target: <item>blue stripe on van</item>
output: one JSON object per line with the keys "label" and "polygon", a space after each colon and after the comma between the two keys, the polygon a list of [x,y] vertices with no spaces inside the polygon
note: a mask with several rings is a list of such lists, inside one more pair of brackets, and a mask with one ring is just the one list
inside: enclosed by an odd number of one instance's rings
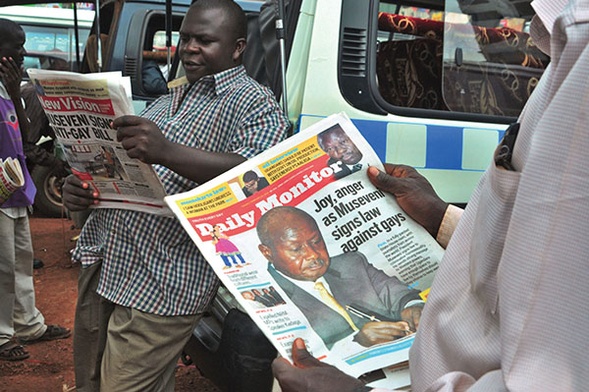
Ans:
{"label": "blue stripe on van", "polygon": [[385,162],[386,152],[386,145],[387,147],[386,139],[388,122],[369,120],[352,119],[352,121],[375,151],[381,161]]}
{"label": "blue stripe on van", "polygon": [[[413,123],[412,124],[426,126],[426,146],[425,169],[435,169],[459,171],[465,170],[471,171],[463,168],[463,149],[464,133],[465,129],[473,129],[466,127],[458,127],[435,125],[420,123]],[[372,147],[381,161],[386,162],[387,134],[387,127],[392,122],[373,120],[352,119],[352,121]],[[504,130],[496,130],[498,138],[497,143],[501,140],[504,134]],[[479,170],[484,172],[484,167]],[[301,114],[301,118],[305,116]]]}
{"label": "blue stripe on van", "polygon": [[463,128],[452,127],[432,125],[427,125],[426,160],[426,168],[431,168],[451,170],[462,170]]}

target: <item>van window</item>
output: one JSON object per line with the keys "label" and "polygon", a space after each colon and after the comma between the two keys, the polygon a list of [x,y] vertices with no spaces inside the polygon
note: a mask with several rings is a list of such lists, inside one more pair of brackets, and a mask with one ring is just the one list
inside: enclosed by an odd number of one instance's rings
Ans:
{"label": "van window", "polygon": [[[166,46],[165,23],[165,14],[157,11],[152,11],[145,19],[141,46],[144,50],[136,57],[141,60],[138,62],[142,72],[138,79],[133,82],[133,91],[134,95],[139,96],[155,98],[167,92],[167,83],[171,69],[174,56],[179,38],[179,30],[184,15],[180,14],[172,14],[172,31],[170,53],[170,63],[168,63],[168,52]],[[127,58],[132,57],[128,54]]]}
{"label": "van window", "polygon": [[505,116],[518,116],[549,62],[549,57],[540,50],[531,39],[527,27],[534,13],[528,2],[496,2],[502,6],[491,9],[480,4],[461,5],[455,0],[447,0],[444,34],[443,69],[443,88],[444,100],[450,111],[456,111]]}
{"label": "van window", "polygon": [[[364,5],[376,26],[369,26],[368,32],[353,28],[355,19],[350,10],[361,7],[344,0],[342,33],[343,43],[340,53],[340,86],[348,101],[360,109],[380,114],[392,113],[433,118],[474,119],[477,115],[480,122],[481,115],[490,116],[486,121],[508,122],[518,116],[549,62],[549,57],[540,51],[529,36],[528,27],[534,13],[529,0],[515,2],[485,1],[384,0],[371,2],[371,9]],[[365,77],[373,102],[367,104],[367,96],[357,87],[351,89],[342,85],[349,84],[346,77]],[[365,47],[361,41],[363,34],[367,39]],[[364,65],[367,72],[360,72]]]}

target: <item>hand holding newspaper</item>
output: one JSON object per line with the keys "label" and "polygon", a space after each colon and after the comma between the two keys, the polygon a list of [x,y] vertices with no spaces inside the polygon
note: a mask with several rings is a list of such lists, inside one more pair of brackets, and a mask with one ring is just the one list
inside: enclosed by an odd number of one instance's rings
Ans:
{"label": "hand holding newspaper", "polygon": [[81,179],[87,181],[99,193],[100,203],[95,208],[119,208],[136,210],[157,214],[171,214],[163,200],[165,191],[155,172],[151,166],[136,159],[129,158],[125,150],[117,140],[117,131],[111,127],[112,120],[123,115],[134,114],[130,93],[130,80],[119,72],[113,72],[94,74],[82,74],[34,69],[29,69],[28,73],[37,90],[37,95],[61,146],[73,173]]}
{"label": "hand holding newspaper", "polygon": [[4,160],[0,159],[0,205],[10,198],[11,195],[18,189],[24,186],[25,180],[20,163],[17,159],[7,158]]}
{"label": "hand holding newspaper", "polygon": [[302,336],[313,355],[355,377],[385,367],[380,373],[383,383],[375,386],[399,387],[409,384],[407,371],[399,373],[395,365],[406,361],[426,296],[443,251],[431,236],[400,209],[393,197],[374,187],[366,175],[367,166],[383,167],[379,159],[349,119],[343,115],[333,115],[192,191],[164,198],[221,280],[284,357],[289,358],[292,341]]}

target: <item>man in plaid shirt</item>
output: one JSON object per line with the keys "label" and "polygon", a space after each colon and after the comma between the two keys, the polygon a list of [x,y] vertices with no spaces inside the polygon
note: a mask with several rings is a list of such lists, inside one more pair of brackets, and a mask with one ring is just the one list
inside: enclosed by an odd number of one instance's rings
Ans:
{"label": "man in plaid shirt", "polygon": [[[73,256],[83,267],[80,277],[74,341],[77,391],[173,391],[175,363],[202,313],[214,296],[218,283],[214,273],[176,219],[127,210],[111,209],[95,209],[85,224]],[[190,7],[180,29],[179,55],[186,73],[186,83],[172,86],[169,94],[156,100],[139,116],[123,116],[114,121],[113,126],[129,156],[153,165],[169,195],[183,192],[209,180],[282,140],[286,135],[289,124],[270,91],[247,76],[240,59],[245,48],[247,19],[241,8],[231,0],[200,0]],[[64,203],[71,211],[78,211],[99,203],[99,195],[75,176],[69,176],[64,187]]]}

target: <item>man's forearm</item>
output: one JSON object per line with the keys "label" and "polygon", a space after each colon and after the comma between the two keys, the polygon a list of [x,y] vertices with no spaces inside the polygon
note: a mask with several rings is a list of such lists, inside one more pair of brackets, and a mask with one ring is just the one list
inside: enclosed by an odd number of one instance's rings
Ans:
{"label": "man's forearm", "polygon": [[178,174],[195,182],[201,184],[210,180],[243,162],[247,159],[237,153],[229,153],[211,152],[196,148],[175,144],[161,164],[172,170]]}

